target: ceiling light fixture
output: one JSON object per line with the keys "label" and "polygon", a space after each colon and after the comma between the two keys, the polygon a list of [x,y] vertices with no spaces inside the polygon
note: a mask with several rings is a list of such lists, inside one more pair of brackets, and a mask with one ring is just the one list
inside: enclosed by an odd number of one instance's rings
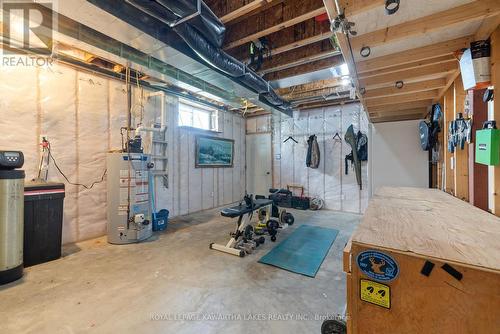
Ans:
{"label": "ceiling light fixture", "polygon": [[370,47],[366,46],[363,46],[360,51],[360,55],[365,58],[370,56],[371,52],[371,51]]}
{"label": "ceiling light fixture", "polygon": [[385,5],[386,12],[388,15],[392,15],[396,13],[399,9],[400,5],[400,0],[386,0]]}

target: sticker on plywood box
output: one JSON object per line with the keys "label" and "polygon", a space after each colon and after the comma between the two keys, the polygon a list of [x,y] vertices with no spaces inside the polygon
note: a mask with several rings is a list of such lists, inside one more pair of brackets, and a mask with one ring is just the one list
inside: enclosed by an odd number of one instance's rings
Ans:
{"label": "sticker on plywood box", "polygon": [[357,257],[357,264],[361,272],[368,277],[377,281],[385,282],[389,282],[393,280],[398,276],[399,272],[399,267],[396,261],[390,256],[384,253],[378,251],[372,250],[368,250],[360,253]]}
{"label": "sticker on plywood box", "polygon": [[390,287],[386,285],[365,279],[360,279],[360,299],[365,302],[380,306],[387,309],[390,309]]}

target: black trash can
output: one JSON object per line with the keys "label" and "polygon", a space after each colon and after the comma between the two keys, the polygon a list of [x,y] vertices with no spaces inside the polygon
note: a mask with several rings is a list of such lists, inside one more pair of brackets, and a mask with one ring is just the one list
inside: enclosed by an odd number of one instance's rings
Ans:
{"label": "black trash can", "polygon": [[24,266],[26,267],[54,260],[61,257],[62,230],[65,187],[63,183],[42,183],[28,182],[25,186],[24,225]]}

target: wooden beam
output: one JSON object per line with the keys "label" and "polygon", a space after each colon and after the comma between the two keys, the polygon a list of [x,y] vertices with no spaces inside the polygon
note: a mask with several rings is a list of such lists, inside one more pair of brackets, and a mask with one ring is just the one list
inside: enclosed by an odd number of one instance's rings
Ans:
{"label": "wooden beam", "polygon": [[422,47],[404,51],[384,56],[358,62],[357,66],[359,74],[367,72],[411,63],[437,57],[448,55],[453,55],[458,50],[469,47],[471,42],[474,40],[473,36],[469,36],[465,37],[459,38]]}
{"label": "wooden beam", "polygon": [[325,88],[333,87],[341,85],[343,79],[337,76],[336,78],[321,80],[316,81],[300,85],[293,86],[285,88],[281,88],[277,90],[277,93],[282,96],[290,95],[296,93],[300,93],[318,90]]}
{"label": "wooden beam", "polygon": [[444,166],[445,172],[445,189],[444,189],[447,193],[454,194],[454,177],[452,165],[452,158],[453,154],[448,151],[447,146],[447,141],[449,134],[449,124],[454,118],[454,92],[453,87],[449,87],[446,92],[444,96],[443,115],[443,128],[445,141],[443,144]]}
{"label": "wooden beam", "polygon": [[[468,168],[469,162],[469,144],[465,143],[463,150],[458,147],[455,149],[454,156],[455,163],[454,164],[454,193],[455,197],[465,201],[469,201],[469,184],[468,186],[469,178]],[[459,76],[454,83],[454,118],[456,119],[459,113],[464,113],[465,99],[465,92],[461,76]]]}
{"label": "wooden beam", "polygon": [[309,91],[300,93],[296,93],[292,94],[286,96],[287,99],[292,101],[296,99],[300,99],[312,97],[323,97],[330,96],[337,93],[340,94],[349,94],[349,89],[345,87],[341,86],[336,86],[338,87],[330,87],[318,90]]}
{"label": "wooden beam", "polygon": [[334,67],[343,64],[343,58],[340,54],[335,56],[331,57],[303,65],[290,68],[280,71],[269,73],[264,76],[265,80],[272,81],[279,80],[284,78],[291,77],[320,70],[322,69]]}
{"label": "wooden beam", "polygon": [[446,85],[446,81],[443,77],[438,79],[418,82],[406,84],[400,89],[393,86],[391,87],[385,87],[381,88],[369,89],[366,92],[363,96],[365,100],[369,100],[375,98],[386,97],[391,96],[396,97],[396,96],[410,93],[414,93],[426,91],[433,90],[444,87]]}
{"label": "wooden beam", "polygon": [[274,55],[271,59],[265,60],[259,74],[265,74],[290,68],[327,58],[341,54],[341,52],[333,48],[329,42],[320,42],[315,44],[300,48],[290,52],[283,53],[280,55]]}
{"label": "wooden beam", "polygon": [[366,101],[367,107],[370,112],[370,107],[388,105],[401,103],[417,101],[422,100],[427,100],[436,98],[438,93],[437,88],[436,90],[400,95],[393,97],[386,97],[374,98]]}
{"label": "wooden beam", "polygon": [[432,105],[432,100],[430,99],[428,100],[424,100],[412,102],[399,103],[395,104],[379,106],[372,106],[367,112],[371,113],[396,112],[397,111],[412,109],[417,108],[426,108]]}
{"label": "wooden beam", "polygon": [[417,78],[422,77],[439,74],[442,74],[455,71],[458,69],[458,61],[453,60],[444,63],[428,65],[423,67],[406,70],[402,70],[395,72],[387,74],[365,78],[359,80],[361,87],[365,87],[368,89],[369,86],[384,84],[393,84],[398,81],[405,81]]}
{"label": "wooden beam", "polygon": [[378,7],[383,7],[385,3],[385,0],[344,0],[340,1],[341,8],[343,6],[345,16],[348,17],[356,15],[369,10],[374,9]]}
{"label": "wooden beam", "polygon": [[345,104],[356,103],[360,101],[358,100],[351,100],[350,98],[346,98],[344,99],[333,100],[329,100],[322,102],[316,102],[311,104],[307,104],[299,105],[297,108],[301,110],[315,109],[320,108],[325,108],[327,107],[341,105]]}
{"label": "wooden beam", "polygon": [[435,101],[436,103],[442,99],[448,89],[453,83],[460,74],[460,68],[459,68],[453,72],[449,73],[446,78],[446,83],[444,87],[440,89],[437,99],[435,99]]}
{"label": "wooden beam", "polygon": [[[328,21],[317,22],[315,19],[310,19],[297,25],[287,28],[266,36],[271,46],[271,54],[273,57],[282,53],[290,51],[304,46],[313,44],[327,40],[331,38],[333,34],[330,30],[330,25]],[[249,62],[249,48],[248,44],[246,44],[230,50],[231,55],[245,62]],[[264,54],[264,58],[268,57]]]}
{"label": "wooden beam", "polygon": [[[492,84],[497,92],[500,90],[500,28],[498,26],[491,36],[491,62]],[[492,213],[500,217],[500,166],[494,166],[493,169],[493,177],[492,184],[493,182],[492,201],[493,206],[492,209]],[[497,125],[500,121],[500,104],[497,97],[497,100],[494,104],[493,119],[497,121]]]}
{"label": "wooden beam", "polygon": [[368,46],[373,47],[418,35],[428,34],[430,32],[443,29],[451,25],[464,23],[493,16],[500,13],[500,2],[497,0],[478,0],[473,2],[413,20],[368,33],[352,38],[352,47],[355,51],[359,51],[363,46]]}
{"label": "wooden beam", "polygon": [[475,35],[475,40],[485,40],[489,38],[490,36],[500,24],[500,14],[497,14],[497,15],[485,18],[481,24]]}
{"label": "wooden beam", "polygon": [[[259,38],[273,33],[323,14],[325,13],[325,8],[321,5],[321,1],[317,0],[310,0],[297,3],[296,2],[284,3],[281,5],[272,7],[258,15],[254,15],[248,18],[236,25],[232,26],[227,33],[227,37],[228,41],[224,49],[228,50],[250,42]],[[253,32],[248,34],[249,30]]]}
{"label": "wooden beam", "polygon": [[422,114],[410,114],[408,115],[387,116],[382,117],[378,117],[370,118],[371,123],[393,122],[400,121],[405,121],[422,119],[425,116]]}
{"label": "wooden beam", "polygon": [[396,72],[402,70],[406,70],[410,69],[423,67],[428,65],[442,63],[454,60],[456,61],[456,57],[451,55],[438,56],[440,57],[426,59],[410,63],[403,64],[385,68],[370,71],[360,74],[360,79],[364,78]]}
{"label": "wooden beam", "polygon": [[400,110],[381,112],[373,113],[369,113],[370,117],[377,117],[396,116],[407,115],[418,114],[422,115],[427,113],[427,108],[425,108],[419,107],[421,108],[416,108]]}
{"label": "wooden beam", "polygon": [[231,12],[226,14],[220,18],[221,21],[226,24],[229,22],[253,12],[259,8],[263,7],[263,6],[273,2],[272,0],[255,0]]}

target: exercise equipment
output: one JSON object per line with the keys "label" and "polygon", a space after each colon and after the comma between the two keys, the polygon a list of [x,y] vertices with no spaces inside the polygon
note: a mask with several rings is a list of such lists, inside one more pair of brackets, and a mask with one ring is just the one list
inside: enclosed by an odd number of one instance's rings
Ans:
{"label": "exercise equipment", "polygon": [[325,320],[322,325],[321,330],[321,334],[346,334],[347,332],[347,327],[345,322],[341,320],[333,319],[329,319],[331,320]]}
{"label": "exercise equipment", "polygon": [[[258,225],[271,220],[271,213],[273,202],[272,200],[264,199],[254,199],[252,195],[246,195],[243,200],[239,205],[221,210],[221,216],[231,218],[238,218],[236,230],[231,234],[231,238],[226,245],[222,245],[214,243],[210,244],[210,249],[216,250],[241,257],[243,257],[247,254],[252,253],[254,249],[265,242],[265,238],[262,236],[254,238],[254,234],[256,233],[251,225],[252,218],[255,211],[259,216],[259,223]],[[275,227],[272,223],[270,226]]]}
{"label": "exercise equipment", "polygon": [[18,170],[24,165],[24,156],[22,152],[16,151],[0,151],[0,284],[5,284],[16,280],[22,277],[23,273],[23,238],[24,216],[24,182],[25,174],[24,170]]}

